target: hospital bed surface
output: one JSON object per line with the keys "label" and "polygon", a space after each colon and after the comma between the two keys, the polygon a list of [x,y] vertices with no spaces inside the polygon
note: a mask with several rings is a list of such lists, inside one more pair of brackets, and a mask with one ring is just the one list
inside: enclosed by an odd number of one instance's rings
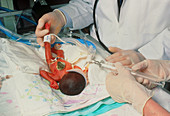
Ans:
{"label": "hospital bed surface", "polygon": [[[45,61],[44,48],[37,48],[30,46],[26,45],[22,43],[12,41],[5,38],[0,38],[0,63],[1,65],[0,70],[2,85],[0,92],[0,116],[40,116],[44,115],[53,116],[60,116],[64,115],[71,116],[76,116],[81,115],[92,116],[96,115],[107,116],[111,115],[114,116],[140,116],[140,114],[133,109],[130,105],[123,103],[118,103],[111,99],[105,88],[105,76],[107,71],[101,69],[97,65],[93,64],[89,66],[89,73],[88,75],[90,83],[83,91],[81,94],[74,96],[67,96],[63,94],[58,90],[51,89],[49,86],[49,82],[39,76],[39,69],[42,68],[48,70]],[[87,55],[87,51],[84,51],[77,47],[73,45],[62,45],[61,49],[63,49],[65,54],[66,59],[70,62],[76,62],[77,57],[81,57]],[[76,65],[82,67],[86,61],[80,60]],[[5,78],[6,75],[13,75],[6,79]],[[96,58],[102,59],[97,53]]]}

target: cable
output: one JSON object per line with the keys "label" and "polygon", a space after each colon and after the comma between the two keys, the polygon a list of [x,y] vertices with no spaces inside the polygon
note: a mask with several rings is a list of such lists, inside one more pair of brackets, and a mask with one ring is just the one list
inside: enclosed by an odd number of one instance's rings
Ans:
{"label": "cable", "polygon": [[[4,33],[6,35],[12,40],[23,43],[29,45],[33,45],[34,44],[34,46],[38,46],[38,47],[40,46],[35,44],[37,43],[34,43],[31,42],[32,40],[27,39],[23,36],[13,32],[8,29],[4,27],[3,23],[0,21],[0,31]],[[23,16],[20,16],[23,14],[19,15],[15,15],[18,16],[20,18],[21,18],[35,25],[37,25],[37,23]],[[0,7],[0,11],[1,10],[8,12],[13,12],[13,10],[8,9],[4,7]]]}
{"label": "cable", "polygon": [[[35,25],[37,25],[37,23],[32,20],[29,19],[24,16],[16,15],[16,16],[20,17],[25,20]],[[9,9],[4,7],[0,7],[0,11],[1,10],[9,12],[13,12],[15,10],[11,10]]]}
{"label": "cable", "polygon": [[0,31],[4,33],[6,35],[12,40],[18,42],[20,42],[31,46],[38,47],[36,48],[41,47],[36,43],[34,42],[36,41],[34,41],[29,38],[28,39],[23,36],[13,32],[3,26],[2,22],[0,20]]}
{"label": "cable", "polygon": [[95,14],[96,10],[97,4],[99,0],[96,0],[94,4],[93,13],[93,17],[95,30],[97,38],[99,42],[105,50],[111,54],[113,53],[109,51],[109,50],[104,44],[101,40],[98,32],[96,21],[95,15],[96,13]]}

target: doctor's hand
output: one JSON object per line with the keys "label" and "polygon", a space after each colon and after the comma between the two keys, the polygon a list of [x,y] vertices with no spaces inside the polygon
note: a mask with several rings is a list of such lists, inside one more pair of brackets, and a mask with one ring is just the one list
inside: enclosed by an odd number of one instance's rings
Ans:
{"label": "doctor's hand", "polygon": [[106,61],[113,63],[118,62],[122,63],[122,65],[126,65],[127,66],[138,63],[139,62],[145,60],[145,58],[141,53],[131,50],[123,50],[119,48],[115,47],[109,47],[109,51],[113,52],[113,54],[106,58]]}
{"label": "doctor's hand", "polygon": [[[50,12],[45,14],[39,19],[38,24],[36,28],[35,33],[37,37],[37,41],[40,46],[44,46],[43,38],[46,34],[50,33],[57,34],[61,31],[62,27],[66,24],[66,20],[64,15],[61,11],[57,10],[52,11],[54,12]],[[48,23],[52,26],[50,26],[50,30],[46,29],[45,28],[45,24]],[[52,38],[51,43],[54,43],[55,42],[55,38],[53,35]]]}
{"label": "doctor's hand", "polygon": [[107,75],[106,80],[106,88],[111,97],[117,102],[122,103],[122,102],[126,102],[132,104],[132,105],[138,112],[142,113],[143,111],[144,106],[147,101],[152,97],[151,92],[142,85],[136,81],[134,77],[132,76],[130,72],[123,67],[121,63],[115,63],[115,67],[117,68],[117,74],[114,74],[111,72]]}
{"label": "doctor's hand", "polygon": [[[150,75],[152,75],[158,78],[156,80],[157,82],[166,81],[170,80],[170,61],[162,60],[145,60],[141,62],[136,64],[132,67],[132,70],[136,71],[140,71]],[[144,85],[148,88],[150,89],[156,86],[157,85],[152,84],[149,80],[139,77],[136,77],[136,80],[140,83]]]}

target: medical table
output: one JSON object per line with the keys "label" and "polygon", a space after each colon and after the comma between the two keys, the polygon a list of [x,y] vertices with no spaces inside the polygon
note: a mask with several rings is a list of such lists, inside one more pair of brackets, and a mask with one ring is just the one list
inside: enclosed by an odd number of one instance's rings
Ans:
{"label": "medical table", "polygon": [[[19,36],[22,38],[16,40],[20,40],[20,42],[14,41],[16,36],[11,40],[4,38],[0,38],[0,63],[1,65],[0,70],[2,83],[2,87],[0,91],[0,116],[35,116],[39,115],[58,116],[64,115],[71,116],[76,116],[81,115],[92,116],[96,115],[107,116],[111,115],[114,116],[141,116],[131,105],[124,103],[118,103],[113,100],[106,91],[104,82],[104,78],[98,79],[100,80],[95,80],[94,72],[101,72],[96,76],[102,75],[106,75],[106,72],[102,72],[100,68],[93,63],[89,68],[90,72],[89,74],[90,80],[92,84],[86,87],[86,88],[80,95],[76,96],[68,96],[64,95],[58,90],[54,90],[49,87],[49,83],[45,80],[40,77],[41,76],[34,72],[38,72],[40,67],[47,69],[46,65],[44,61],[44,49],[37,46],[37,44],[33,44],[30,42],[34,41],[31,35],[32,41],[22,40],[23,36]],[[75,46],[71,45],[64,45],[63,43],[62,48],[66,54],[66,56],[70,61],[74,61],[75,57],[81,57],[82,54],[87,54],[85,52]],[[165,100],[170,101],[169,94],[161,88],[155,88],[156,93],[153,98],[168,110],[170,111],[170,107]],[[99,43],[90,36],[86,35],[87,39],[96,46],[97,54],[97,58],[101,59],[109,54],[103,50]],[[76,35],[83,39],[84,35],[73,33],[75,37]],[[5,75],[13,75],[8,79],[5,78]],[[79,65],[82,66],[83,62],[82,60]]]}

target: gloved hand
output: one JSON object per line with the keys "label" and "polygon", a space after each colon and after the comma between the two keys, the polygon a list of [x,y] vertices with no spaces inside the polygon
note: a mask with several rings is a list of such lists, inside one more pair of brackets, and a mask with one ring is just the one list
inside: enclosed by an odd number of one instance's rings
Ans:
{"label": "gloved hand", "polygon": [[135,64],[141,61],[145,60],[145,58],[141,53],[131,50],[123,50],[119,48],[115,47],[109,47],[109,51],[114,52],[112,53],[115,53],[110,56],[106,58],[106,61],[113,63],[118,62],[122,63],[122,65],[131,66],[129,65]]}
{"label": "gloved hand", "polygon": [[[37,37],[37,41],[39,45],[44,46],[43,38],[46,34],[50,33],[57,34],[61,31],[61,29],[66,23],[66,19],[64,15],[61,11],[57,10],[53,10],[55,11],[48,13],[44,15],[39,19],[38,24],[36,28],[35,33]],[[45,28],[45,24],[48,23],[51,25],[50,30],[46,29]],[[53,35],[52,38],[51,43],[54,43],[55,42],[55,38]]]}
{"label": "gloved hand", "polygon": [[[132,70],[136,71],[140,71],[150,75],[152,75],[156,77],[158,77],[157,80],[157,82],[163,81],[167,81],[170,80],[170,61],[162,60],[163,61],[159,60],[145,60],[141,62],[136,64],[132,67]],[[156,86],[156,85],[153,84],[148,80],[141,77],[136,77],[136,80],[140,83],[144,85],[148,88],[150,89]]]}
{"label": "gloved hand", "polygon": [[117,102],[122,103],[122,102],[126,102],[132,104],[132,105],[138,112],[143,113],[143,109],[145,104],[147,101],[152,95],[151,96],[151,91],[147,90],[144,86],[138,83],[128,70],[125,69],[120,63],[116,63],[115,66],[117,69],[118,74],[116,75],[115,76],[112,72],[107,75],[106,80],[106,88],[111,97]]}

